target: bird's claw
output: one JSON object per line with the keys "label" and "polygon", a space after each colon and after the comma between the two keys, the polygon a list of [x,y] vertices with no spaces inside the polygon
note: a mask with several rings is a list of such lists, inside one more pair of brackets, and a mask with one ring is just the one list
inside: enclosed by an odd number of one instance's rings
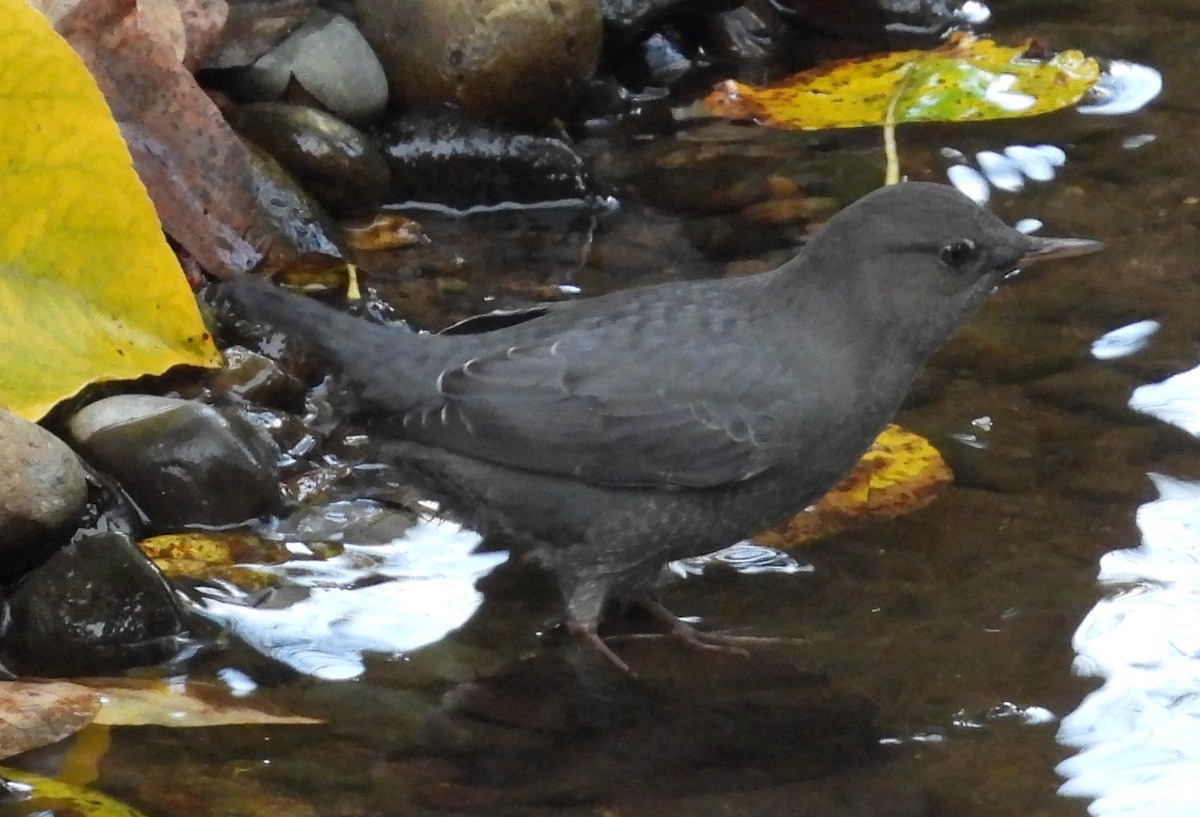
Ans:
{"label": "bird's claw", "polygon": [[581,641],[584,645],[596,651],[612,665],[625,674],[632,677],[637,677],[637,673],[609,647],[605,640],[598,635],[594,626],[572,621],[568,621],[565,626],[569,634]]}

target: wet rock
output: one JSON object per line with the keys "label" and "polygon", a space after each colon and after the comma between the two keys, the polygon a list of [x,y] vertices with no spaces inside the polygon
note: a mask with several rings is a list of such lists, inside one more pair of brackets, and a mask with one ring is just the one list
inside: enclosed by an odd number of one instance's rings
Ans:
{"label": "wet rock", "polygon": [[400,105],[419,106],[453,102],[474,116],[515,123],[540,124],[567,111],[585,81],[594,73],[599,57],[603,25],[597,0],[358,0],[363,33],[376,49],[388,78],[392,101]]}
{"label": "wet rock", "polygon": [[256,210],[258,234],[268,237],[263,266],[269,270],[277,269],[294,261],[297,257],[306,253],[317,253],[338,257],[344,256],[336,226],[321,204],[275,160],[260,149],[254,148],[250,153],[252,181],[259,206]]}
{"label": "wet rock", "polygon": [[[791,32],[768,2],[739,3],[728,0],[693,0],[682,2],[625,3],[604,1],[606,41],[601,74],[612,74],[628,88],[645,90],[678,86],[695,89],[711,85],[713,64],[721,64],[721,77],[733,76],[751,82],[761,82],[765,76],[760,66],[749,74],[740,71],[743,61],[758,66],[766,55],[790,47],[779,35]],[[594,116],[593,101],[590,94],[585,109]]]}
{"label": "wet rock", "polygon": [[223,525],[244,521],[277,507],[280,501],[276,461],[279,455],[273,443],[236,413],[189,401],[146,395],[124,395],[103,399],[84,408],[67,422],[76,447],[94,467],[113,477],[153,525],[169,528],[187,525]]}
{"label": "wet rock", "polygon": [[305,386],[299,379],[282,371],[278,364],[270,358],[239,346],[232,346],[224,350],[225,363],[222,368],[208,375],[206,381],[215,393],[222,395],[233,395],[255,405],[299,408],[303,406]]}
{"label": "wet rock", "polygon": [[267,52],[307,19],[316,5],[316,0],[230,0],[228,17],[222,32],[219,44],[207,59],[205,68],[226,68],[249,65]]}
{"label": "wet rock", "polygon": [[273,100],[282,96],[293,80],[330,111],[351,121],[369,120],[383,111],[389,98],[387,81],[378,59],[354,24],[345,17],[318,9],[280,44],[264,55],[238,77],[238,86],[250,99]]}
{"label": "wet rock", "polygon": [[623,35],[639,32],[660,21],[674,15],[685,16],[698,16],[738,5],[738,0],[600,0],[600,6],[605,25],[611,30]]}
{"label": "wet rock", "polygon": [[662,33],[654,33],[642,43],[642,52],[651,81],[661,85],[669,86],[681,79],[692,71],[694,64],[684,51],[684,47],[673,38]]}
{"label": "wet rock", "polygon": [[812,2],[808,0],[776,0],[773,4],[793,24],[821,31],[838,37],[855,39],[870,47],[889,48],[910,47],[934,42],[950,28],[980,21],[973,14],[962,11],[964,0],[844,0],[840,2]]}
{"label": "wet rock", "polygon": [[334,502],[327,505],[312,505],[298,511],[279,523],[277,529],[281,534],[309,544],[333,541],[348,541],[360,545],[381,545],[401,540],[418,520],[414,513],[363,499]]}
{"label": "wet rock", "polygon": [[60,544],[80,518],[87,498],[86,474],[73,451],[54,435],[37,425],[0,409],[0,460],[5,465],[0,471],[0,573],[12,573],[44,557]]}
{"label": "wet rock", "polygon": [[22,674],[61,676],[114,673],[133,666],[159,663],[174,657],[185,643],[185,628],[173,592],[155,568],[124,534],[107,532],[79,538],[25,577],[8,597],[12,620],[0,652],[5,665]]}
{"label": "wet rock", "polygon": [[413,115],[397,120],[381,132],[379,138],[392,171],[392,194],[395,201],[436,202],[460,209],[511,202],[529,203],[589,199],[591,185],[582,159],[564,139],[522,133],[473,122],[450,112],[435,116]]}
{"label": "wet rock", "polygon": [[271,102],[241,105],[227,112],[227,120],[244,137],[268,153],[285,168],[332,213],[339,215],[353,215],[375,210],[387,195],[390,177],[387,162],[360,131],[329,114],[310,107]]}
{"label": "wet rock", "polygon": [[716,52],[725,60],[738,65],[759,65],[773,58],[784,43],[782,22],[774,8],[754,8],[748,5],[719,14],[713,21],[713,36]]}
{"label": "wet rock", "polygon": [[644,85],[644,56],[630,56],[630,48],[613,50],[613,75],[602,73],[589,82],[579,106],[581,121],[575,122],[583,133],[600,136],[622,132],[633,138],[645,138],[651,134],[673,135],[679,128],[672,111],[672,98],[665,87],[648,86],[637,92],[631,92],[627,86]]}

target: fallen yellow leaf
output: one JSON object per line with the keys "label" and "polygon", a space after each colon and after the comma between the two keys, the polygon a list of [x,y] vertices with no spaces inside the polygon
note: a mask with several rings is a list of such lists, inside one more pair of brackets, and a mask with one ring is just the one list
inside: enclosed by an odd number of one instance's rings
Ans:
{"label": "fallen yellow leaf", "polygon": [[773,127],[805,130],[856,127],[920,121],[950,122],[1032,116],[1075,104],[1101,76],[1097,61],[1077,51],[1063,51],[1045,60],[1030,57],[1031,43],[1009,48],[986,39],[959,34],[936,49],[894,52],[822,65],[765,87],[748,86],[731,80],[720,84],[702,103],[708,113],[726,118],[749,119]]}
{"label": "fallen yellow leaf", "polygon": [[24,0],[0,0],[0,103],[7,112],[0,125],[0,350],[0,405],[28,419],[41,419],[54,405],[90,383],[161,373],[176,364],[219,366],[220,355],[205,328],[177,260],[164,239],[156,213],[131,164],[131,158],[96,84],[74,52]]}
{"label": "fallen yellow leaf", "polygon": [[953,476],[938,451],[925,439],[892,423],[881,433],[847,476],[813,506],[797,515],[783,525],[755,537],[754,541],[761,545],[783,549],[870,521],[889,519],[925,507],[935,498],[938,487],[952,480]]}
{"label": "fallen yellow leaf", "polygon": [[143,813],[102,793],[24,771],[0,766],[0,777],[32,787],[28,793],[14,795],[5,802],[11,802],[12,814],[68,814],[83,817],[146,817]]}

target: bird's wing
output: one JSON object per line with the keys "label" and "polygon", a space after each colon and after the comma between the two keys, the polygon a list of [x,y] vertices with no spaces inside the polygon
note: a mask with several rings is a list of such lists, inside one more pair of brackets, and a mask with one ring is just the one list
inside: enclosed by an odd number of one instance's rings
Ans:
{"label": "bird's wing", "polygon": [[722,365],[725,355],[661,348],[637,348],[636,344],[612,343],[612,333],[572,329],[558,337],[483,355],[442,373],[437,383],[441,402],[410,412],[403,418],[405,432],[411,438],[490,461],[544,473],[564,475],[599,484],[625,487],[700,488],[735,483],[760,474],[771,465],[777,418],[774,412],[772,377],[748,380],[747,366]]}

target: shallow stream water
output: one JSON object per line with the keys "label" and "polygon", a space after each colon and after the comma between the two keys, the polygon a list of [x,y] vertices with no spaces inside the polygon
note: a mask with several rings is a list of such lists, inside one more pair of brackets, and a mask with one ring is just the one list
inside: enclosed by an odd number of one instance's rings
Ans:
{"label": "shallow stream water", "polygon": [[[307,602],[272,612],[214,603],[210,612],[257,649],[234,648],[195,670],[249,691],[247,699],[327,720],[323,726],[116,729],[95,786],[152,814],[489,815],[1045,815],[1197,815],[1200,801],[1200,396],[1200,318],[1200,91],[1200,12],[1191,2],[996,2],[990,32],[1006,43],[1026,36],[1156,68],[1164,90],[1146,109],[1122,117],[1063,113],[993,124],[901,127],[901,169],[911,177],[942,181],[957,159],[1016,145],[1056,145],[1066,159],[1048,181],[1027,181],[1020,192],[992,190],[990,206],[1010,222],[1036,217],[1047,234],[1098,237],[1107,252],[1017,277],[932,361],[898,420],[940,448],[957,477],[930,507],[891,522],[843,533],[792,553],[792,569],[759,572],[712,569],[668,585],[667,606],[708,626],[798,640],[753,649],[750,656],[697,655],[660,641],[634,641],[620,649],[643,676],[637,682],[594,667],[549,633],[559,603],[544,577],[495,553],[472,553],[476,538],[445,523],[420,524],[396,540],[375,505],[351,502],[328,509],[320,522],[348,543],[338,560],[286,568]],[[880,182],[883,160],[874,133],[805,135],[699,124],[668,143],[588,146],[610,166],[620,206],[610,211],[423,220],[432,237],[459,252],[472,284],[499,294],[537,287],[583,293],[686,275],[708,276],[768,267],[788,256],[786,228],[729,244],[708,216],[680,217],[654,205],[697,184],[696,161],[672,176],[661,157],[719,151],[725,168],[766,179],[831,178],[816,194],[844,203]],[[697,251],[699,234],[721,253]]]}

